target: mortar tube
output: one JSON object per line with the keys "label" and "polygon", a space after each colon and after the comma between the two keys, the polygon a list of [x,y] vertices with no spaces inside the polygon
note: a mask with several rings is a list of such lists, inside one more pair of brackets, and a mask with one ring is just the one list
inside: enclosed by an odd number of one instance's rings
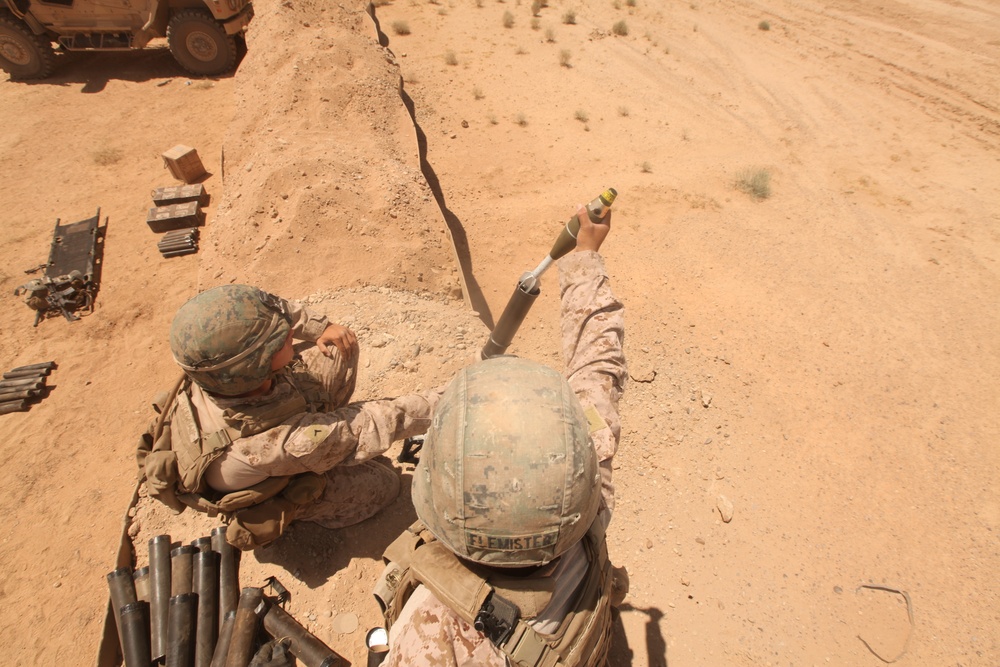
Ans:
{"label": "mortar tube", "polygon": [[520,281],[481,352],[481,358],[485,360],[504,354],[540,292],[538,288],[529,291],[522,288],[522,284]]}
{"label": "mortar tube", "polygon": [[162,254],[188,250],[197,250],[197,244],[193,243],[185,243],[173,244],[169,246],[158,247],[158,251]]}
{"label": "mortar tube", "polygon": [[39,369],[16,370],[8,371],[3,373],[2,379],[40,378],[48,376],[50,373],[49,369],[43,368],[37,368]]}
{"label": "mortar tube", "polygon": [[14,368],[9,372],[32,371],[41,370],[50,371],[54,369],[56,365],[55,361],[47,361],[38,363],[20,366]]}
{"label": "mortar tube", "polygon": [[149,603],[150,599],[149,566],[136,570],[133,574],[134,584],[137,600]]}
{"label": "mortar tube", "polygon": [[249,587],[242,590],[237,607],[229,648],[226,660],[225,667],[245,667],[251,660],[262,608],[266,606],[263,600],[263,589]]}
{"label": "mortar tube", "polygon": [[0,389],[36,389],[44,387],[46,382],[46,377],[25,377],[27,378],[0,380]]}
{"label": "mortar tube", "polygon": [[196,235],[188,233],[169,236],[165,236],[156,244],[160,246],[167,245],[178,242],[191,242],[196,241]]}
{"label": "mortar tube", "polygon": [[235,549],[226,539],[227,526],[219,526],[211,531],[212,550],[219,554],[219,596],[218,600],[219,614],[219,623],[220,629],[227,614],[236,609],[239,593],[238,568]]}
{"label": "mortar tube", "polygon": [[171,596],[175,596],[193,592],[192,579],[192,562],[193,556],[196,551],[195,547],[189,545],[186,545],[175,548],[170,552],[171,564]]}
{"label": "mortar tube", "polygon": [[121,623],[118,616],[118,611],[124,606],[137,602],[137,595],[134,584],[131,567],[121,567],[106,575],[109,588],[112,608],[115,612],[114,616],[116,621],[122,654],[125,655],[125,640]]}
{"label": "mortar tube", "polygon": [[289,614],[277,604],[272,604],[264,617],[263,624],[266,631],[273,639],[291,638],[290,652],[306,667],[333,667],[341,664],[343,658],[306,629]]}
{"label": "mortar tube", "polygon": [[235,620],[236,612],[231,610],[226,615],[224,620],[220,628],[210,667],[225,667],[226,660],[232,635],[232,631]]}
{"label": "mortar tube", "polygon": [[29,399],[37,397],[41,391],[34,389],[26,389],[22,390],[14,389],[12,390],[4,390],[0,391],[0,402],[9,402],[21,399]]}
{"label": "mortar tube", "polygon": [[[210,667],[218,635],[218,556],[213,550],[195,552],[193,559],[193,587],[198,599],[197,622],[194,667]],[[210,538],[202,538],[210,542]]]}
{"label": "mortar tube", "polygon": [[161,252],[162,257],[166,258],[182,256],[198,253],[198,247],[193,247],[193,248],[174,250],[163,252]]}
{"label": "mortar tube", "polygon": [[22,411],[28,411],[27,400],[24,399],[13,401],[0,403],[0,415],[5,414]]}
{"label": "mortar tube", "polygon": [[149,569],[150,608],[151,644],[152,659],[157,660],[165,656],[166,651],[171,570],[170,551],[171,539],[169,535],[159,535],[149,540]]}
{"label": "mortar tube", "polygon": [[197,244],[196,240],[189,238],[184,237],[165,241],[160,241],[157,245],[158,248],[162,250],[180,246],[192,246]]}
{"label": "mortar tube", "polygon": [[194,667],[195,639],[194,635],[198,602],[198,597],[193,593],[183,593],[170,598],[168,615],[169,619],[166,658],[166,667]]}
{"label": "mortar tube", "polygon": [[148,613],[149,603],[138,601],[121,606],[115,616],[121,630],[121,635],[123,650],[124,667],[149,667],[152,661],[151,654]]}
{"label": "mortar tube", "polygon": [[199,232],[198,228],[193,227],[191,228],[183,228],[171,230],[165,232],[162,238],[169,238],[173,236],[186,235],[197,235]]}

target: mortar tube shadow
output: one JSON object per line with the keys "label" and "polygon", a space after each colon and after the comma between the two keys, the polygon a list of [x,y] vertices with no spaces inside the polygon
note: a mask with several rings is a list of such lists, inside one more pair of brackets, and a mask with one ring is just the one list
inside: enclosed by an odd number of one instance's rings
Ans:
{"label": "mortar tube shadow", "polygon": [[[488,304],[474,275],[467,236],[462,221],[447,206],[440,182],[433,168],[427,160],[427,137],[417,121],[414,102],[405,90],[401,75],[399,83],[399,93],[413,124],[418,143],[418,152],[421,171],[433,194],[448,227],[463,279],[463,284],[469,304],[489,330],[493,330],[495,323]],[[380,46],[389,49],[389,37],[382,31],[373,4],[369,3],[368,13],[374,24]]]}
{"label": "mortar tube shadow", "polygon": [[632,665],[635,657],[635,652],[629,647],[621,617],[621,612],[640,612],[648,617],[645,626],[645,645],[647,656],[646,664],[650,667],[668,667],[667,648],[660,626],[660,622],[664,616],[662,611],[654,607],[647,608],[635,607],[626,602],[613,612],[612,642],[607,661],[608,667],[626,667]]}

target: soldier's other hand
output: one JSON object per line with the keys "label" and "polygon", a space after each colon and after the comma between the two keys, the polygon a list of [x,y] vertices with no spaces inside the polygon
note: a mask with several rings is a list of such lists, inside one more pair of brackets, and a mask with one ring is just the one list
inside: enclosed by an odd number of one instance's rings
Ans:
{"label": "soldier's other hand", "polygon": [[603,220],[597,223],[591,221],[585,206],[581,205],[577,211],[577,217],[580,223],[580,229],[577,236],[577,240],[576,251],[598,251],[610,231],[611,220],[612,212],[609,210]]}
{"label": "soldier's other hand", "polygon": [[334,350],[330,349],[331,344],[338,349],[343,357],[348,358],[353,352],[357,350],[357,338],[355,334],[351,329],[335,323],[331,323],[324,331],[322,335],[316,341],[317,346],[322,353],[327,356],[332,356]]}
{"label": "soldier's other hand", "polygon": [[287,638],[279,640],[273,640],[268,642],[261,647],[250,662],[248,667],[294,667],[295,663],[295,659],[290,655],[290,648],[291,640]]}

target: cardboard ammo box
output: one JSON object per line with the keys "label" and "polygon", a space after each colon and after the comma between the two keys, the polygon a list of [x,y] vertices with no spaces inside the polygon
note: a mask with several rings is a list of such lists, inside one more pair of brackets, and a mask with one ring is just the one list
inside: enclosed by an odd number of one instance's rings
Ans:
{"label": "cardboard ammo box", "polygon": [[152,231],[157,233],[190,227],[196,227],[202,224],[203,213],[199,209],[198,201],[188,202],[150,208],[147,217],[147,223]]}
{"label": "cardboard ammo box", "polygon": [[153,203],[157,206],[165,206],[170,204],[183,203],[195,201],[202,205],[206,204],[207,196],[203,184],[192,184],[190,185],[185,185],[162,187],[155,189],[152,193],[152,197]]}
{"label": "cardboard ammo box", "polygon": [[178,145],[162,154],[165,165],[174,177],[186,183],[191,183],[205,174],[206,172],[198,155],[196,149],[182,145]]}

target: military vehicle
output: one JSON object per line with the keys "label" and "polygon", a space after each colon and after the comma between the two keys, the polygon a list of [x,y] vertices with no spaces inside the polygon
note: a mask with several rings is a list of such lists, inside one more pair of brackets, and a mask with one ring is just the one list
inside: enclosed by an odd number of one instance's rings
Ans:
{"label": "military vehicle", "polygon": [[218,75],[232,70],[237,60],[237,37],[242,37],[253,15],[251,0],[0,0],[0,66],[14,80],[40,79],[50,75],[55,65],[53,43],[68,51],[119,51],[145,48],[152,39],[165,37],[171,54],[184,69],[195,75]]}

